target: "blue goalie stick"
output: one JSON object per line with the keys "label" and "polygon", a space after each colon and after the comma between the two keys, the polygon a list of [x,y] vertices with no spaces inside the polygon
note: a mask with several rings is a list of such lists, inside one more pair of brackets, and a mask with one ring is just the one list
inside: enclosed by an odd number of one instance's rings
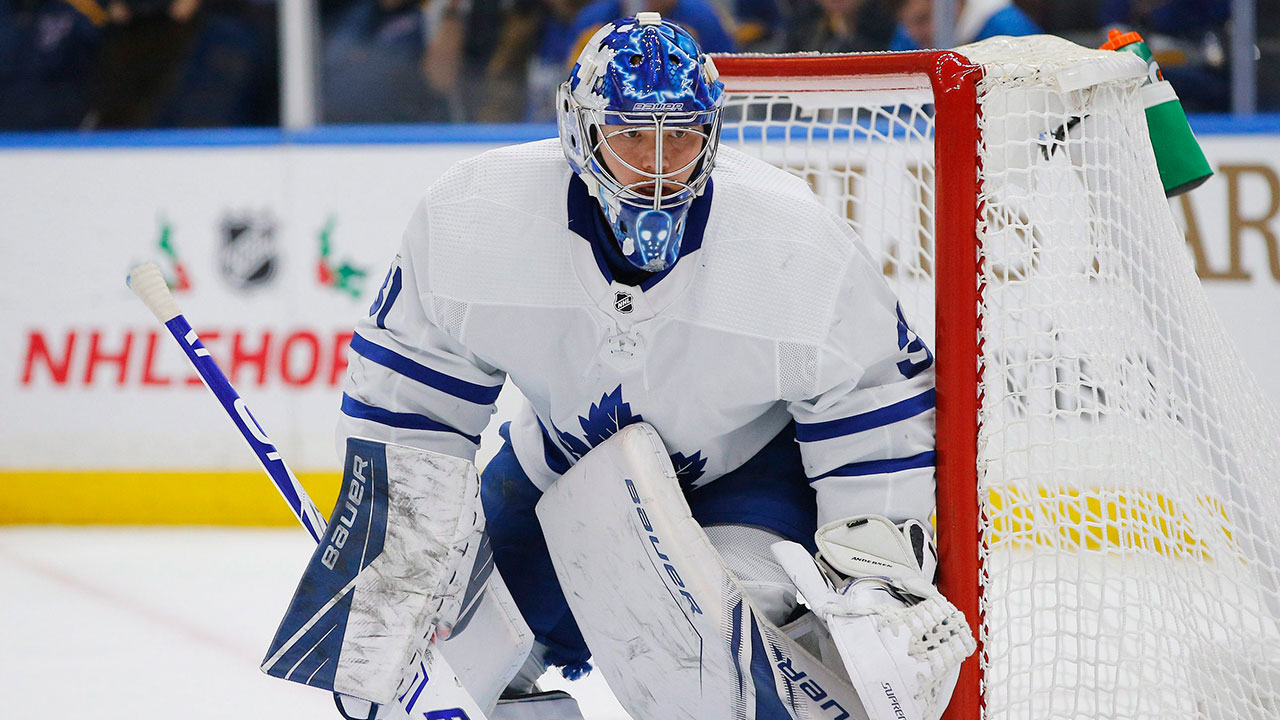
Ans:
{"label": "blue goalie stick", "polygon": [[205,384],[218,400],[241,434],[253,450],[263,468],[298,520],[318,544],[324,534],[326,523],[319,511],[240,396],[235,390],[180,310],[157,266],[149,263],[134,268],[128,275],[127,283],[132,291],[143,301],[179,344]]}

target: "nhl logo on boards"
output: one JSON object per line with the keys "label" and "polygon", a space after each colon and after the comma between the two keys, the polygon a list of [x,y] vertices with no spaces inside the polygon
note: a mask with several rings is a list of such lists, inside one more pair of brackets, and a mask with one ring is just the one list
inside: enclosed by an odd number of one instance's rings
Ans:
{"label": "nhl logo on boards", "polygon": [[252,289],[268,283],[273,279],[279,262],[275,233],[277,224],[268,210],[259,214],[245,213],[229,213],[224,216],[221,225],[221,242],[218,252],[219,268],[224,279],[235,288],[242,290]]}
{"label": "nhl logo on boards", "polygon": [[615,308],[619,313],[628,314],[632,312],[633,308],[633,299],[630,293],[622,291],[616,291],[614,304]]}

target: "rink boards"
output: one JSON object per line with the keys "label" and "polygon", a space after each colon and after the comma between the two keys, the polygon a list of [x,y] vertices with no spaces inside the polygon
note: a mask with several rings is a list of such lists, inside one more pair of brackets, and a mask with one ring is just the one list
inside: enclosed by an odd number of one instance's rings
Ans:
{"label": "rink boards", "polygon": [[[7,408],[0,425],[0,523],[74,523],[289,524],[293,520],[255,468],[254,459],[170,340],[123,285],[124,274],[136,262],[157,261],[173,283],[178,301],[258,418],[324,509],[336,491],[338,460],[333,437],[349,330],[375,299],[405,223],[424,187],[453,162],[493,146],[551,134],[534,128],[481,137],[464,133],[434,144],[427,130],[314,135],[306,141],[277,133],[133,135],[91,146],[76,141],[12,143],[0,149],[0,255],[14,271],[0,293],[0,379]],[[1270,372],[1280,353],[1280,148],[1280,121],[1273,134],[1207,135],[1201,138],[1219,176],[1173,207],[1187,229],[1207,292],[1273,402],[1280,402],[1280,379]],[[507,391],[482,446],[480,462],[495,453],[496,427],[513,412],[519,396]],[[1151,504],[1122,498],[1119,507]]]}

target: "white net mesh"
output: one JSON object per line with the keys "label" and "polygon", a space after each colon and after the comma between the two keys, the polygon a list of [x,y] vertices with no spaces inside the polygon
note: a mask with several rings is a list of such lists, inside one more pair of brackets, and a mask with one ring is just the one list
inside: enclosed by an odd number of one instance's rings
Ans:
{"label": "white net mesh", "polygon": [[[1277,542],[1280,537],[1280,421],[1233,350],[1203,293],[1162,191],[1137,90],[1146,69],[1130,55],[1082,49],[1054,37],[991,40],[958,50],[984,70],[979,86],[979,188],[934,187],[934,107],[928,80],[916,77],[823,79],[734,77],[732,63],[721,63],[730,94],[724,140],[804,177],[831,209],[846,218],[880,259],[911,323],[933,343],[934,193],[966,193],[975,210],[981,265],[981,373],[977,473],[980,503],[984,713],[964,707],[950,718],[1280,718],[1280,647]],[[771,62],[802,63],[806,58],[781,57]]]}

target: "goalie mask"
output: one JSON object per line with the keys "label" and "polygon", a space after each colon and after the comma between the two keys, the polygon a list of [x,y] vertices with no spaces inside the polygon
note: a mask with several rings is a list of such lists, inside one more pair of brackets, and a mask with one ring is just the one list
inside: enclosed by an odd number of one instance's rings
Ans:
{"label": "goalie mask", "polygon": [[656,273],[670,267],[678,257],[687,214],[693,200],[703,192],[712,170],[719,136],[723,86],[713,63],[688,32],[650,11],[607,24],[591,37],[557,96],[559,134],[568,162],[600,204],[626,259],[638,268]]}

